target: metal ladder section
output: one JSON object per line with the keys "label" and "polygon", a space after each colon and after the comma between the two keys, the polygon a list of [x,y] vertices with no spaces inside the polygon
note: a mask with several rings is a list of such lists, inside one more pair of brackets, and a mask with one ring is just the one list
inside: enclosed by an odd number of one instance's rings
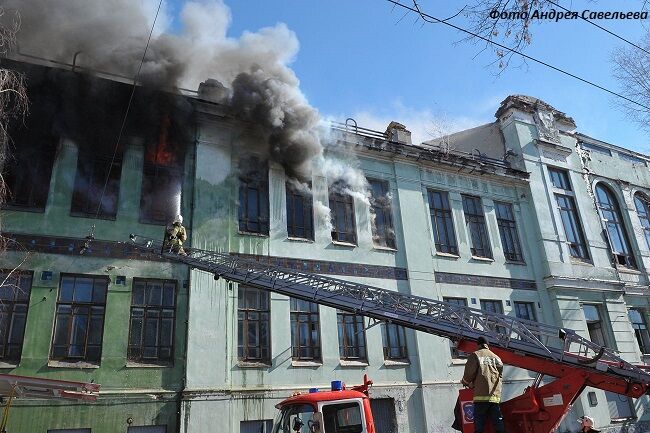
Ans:
{"label": "metal ladder section", "polygon": [[189,248],[186,256],[162,251],[162,241],[131,234],[131,246],[145,255],[154,255],[204,271],[233,282],[309,301],[354,313],[454,340],[473,340],[483,335],[494,345],[522,354],[555,360],[560,363],[612,374],[628,380],[650,384],[650,373],[620,358],[612,350],[594,343],[578,335],[575,331],[546,324],[447,303],[329,277],[264,264],[230,254]]}

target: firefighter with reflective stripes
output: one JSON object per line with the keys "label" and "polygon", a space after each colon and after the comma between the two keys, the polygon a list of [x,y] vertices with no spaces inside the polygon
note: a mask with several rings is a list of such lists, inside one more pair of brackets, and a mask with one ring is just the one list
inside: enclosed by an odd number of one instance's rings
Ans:
{"label": "firefighter with reflective stripes", "polygon": [[177,215],[171,223],[166,226],[163,244],[163,252],[173,252],[182,255],[186,255],[182,245],[187,238],[186,229],[182,226],[183,219],[181,215]]}
{"label": "firefighter with reflective stripes", "polygon": [[478,350],[469,355],[461,382],[465,386],[473,388],[474,392],[473,400],[474,406],[474,433],[483,433],[486,420],[490,418],[496,433],[505,433],[504,423],[499,404],[501,399],[503,364],[500,358],[489,349],[487,339],[482,336],[477,339]]}

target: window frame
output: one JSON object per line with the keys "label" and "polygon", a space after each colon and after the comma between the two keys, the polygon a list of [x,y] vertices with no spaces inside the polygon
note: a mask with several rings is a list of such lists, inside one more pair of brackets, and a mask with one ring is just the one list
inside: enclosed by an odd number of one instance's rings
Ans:
{"label": "window frame", "polygon": [[[531,301],[513,301],[513,305],[515,313],[515,317],[519,319],[534,321],[537,321],[537,314],[535,306],[535,302]],[[525,307],[527,314],[531,317],[523,317],[523,315],[520,315],[520,307]]]}
{"label": "window frame", "polygon": [[[454,224],[453,211],[451,206],[448,192],[434,189],[427,189],[427,195],[429,203],[429,211],[436,252],[458,256],[459,254],[458,244],[456,236]],[[435,206],[436,199],[433,196],[439,193],[441,208]],[[444,230],[444,237],[440,232],[441,226]]]}
{"label": "window frame", "polygon": [[[0,286],[0,307],[8,310],[7,326],[5,330],[4,334],[0,333],[0,338],[2,341],[0,353],[0,362],[16,365],[20,362],[24,345],[24,340],[32,288],[33,284],[33,271],[21,270],[0,269],[0,284],[4,282],[13,287],[9,290],[13,291],[11,299],[3,299],[4,295],[2,287],[6,287],[7,284]],[[22,314],[24,317],[19,339],[21,343],[14,343],[12,334],[15,326],[15,319],[18,314]],[[7,355],[9,346],[16,346],[16,356]],[[28,286],[26,293],[21,296],[19,292],[23,292],[23,281],[29,280],[24,286]],[[17,282],[10,282],[13,280]]]}
{"label": "window frame", "polygon": [[[237,307],[237,358],[239,363],[246,364],[260,364],[268,366],[271,365],[272,353],[271,326],[271,305],[270,292],[245,285],[239,285],[238,288],[237,298],[238,302]],[[245,304],[243,308],[240,304],[240,298],[246,300],[246,291],[254,291],[258,297],[257,302],[263,299],[259,296],[265,296],[266,309],[250,307]],[[259,323],[260,331],[258,337],[260,343],[255,346],[250,345],[248,339],[249,332],[248,331],[250,323],[255,323]],[[250,355],[250,350],[255,347],[259,348],[260,356],[256,357]],[[257,314],[262,315],[266,314],[267,320],[250,318],[248,318]],[[266,335],[263,336],[261,329],[264,322],[266,323]],[[266,337],[267,345],[262,344],[263,338]],[[243,314],[243,319],[240,319],[240,314]],[[263,356],[265,350],[267,355]],[[243,320],[241,325],[239,320]]]}
{"label": "window frame", "polygon": [[[371,178],[367,178],[370,192],[370,211],[375,217],[371,225],[373,244],[379,247],[392,249],[396,249],[396,237],[392,211],[392,203],[389,196],[390,190],[390,183],[386,180]],[[376,189],[372,186],[377,184],[381,194],[379,196],[375,196]],[[382,230],[379,230],[378,219],[383,222],[381,225]]]}
{"label": "window frame", "polygon": [[641,226],[646,242],[647,247],[650,249],[650,199],[644,194],[638,191],[634,195],[634,199],[635,207]]}
{"label": "window frame", "polygon": [[[250,234],[268,236],[270,228],[269,172],[268,165],[260,162],[257,158],[252,157],[240,162],[240,167],[241,173],[239,176],[238,195],[239,199],[238,208],[238,231],[242,234]],[[251,197],[255,198],[257,212],[253,212],[249,207]]]}
{"label": "window frame", "polygon": [[[322,345],[320,319],[319,305],[314,302],[298,300],[297,298],[290,297],[290,319],[291,339],[292,361],[301,361],[322,363]],[[306,346],[295,345],[296,340],[300,342],[301,333],[299,323],[306,323],[309,329],[307,338],[310,344]],[[300,356],[302,347],[313,350],[313,356]],[[300,306],[299,302],[304,302],[308,304],[310,311],[305,311],[295,308]],[[313,343],[313,328],[315,323],[317,339],[316,344]],[[305,318],[306,315],[306,322],[301,322],[301,318]],[[298,331],[298,336],[293,333]],[[315,307],[315,311],[310,309]]]}
{"label": "window frame", "polygon": [[[358,244],[358,240],[356,228],[355,202],[352,195],[344,193],[345,184],[339,181],[329,187],[329,203],[331,222],[332,225],[331,236],[333,242],[355,246]],[[341,223],[338,218],[339,214],[339,208],[342,208],[344,231],[340,230]],[[349,235],[352,239],[347,239]]]}
{"label": "window frame", "polygon": [[[588,303],[583,303],[581,306],[587,327],[589,338],[592,342],[602,346],[610,347],[609,344],[609,338],[606,331],[603,315],[603,309],[600,304]],[[596,313],[598,320],[588,318],[586,307],[592,307]],[[594,341],[592,331],[598,332],[597,338],[603,341]],[[596,326],[589,326],[591,325],[598,325]]]}
{"label": "window frame", "polygon": [[[406,328],[400,325],[390,322],[385,322],[382,327],[382,341],[384,360],[403,362],[407,362],[409,358],[408,353],[408,346],[407,341]],[[394,327],[394,333],[390,332],[389,327]],[[396,349],[398,355],[392,355]],[[397,341],[393,341],[394,338]]]}
{"label": "window frame", "polygon": [[[482,201],[480,197],[468,195],[461,195],[462,199],[464,216],[469,237],[470,250],[473,257],[489,259],[494,259],[490,240],[490,236],[487,224]],[[475,244],[475,237],[481,240],[481,246],[477,247]],[[477,213],[470,206],[470,201],[473,205]]]}
{"label": "window frame", "polygon": [[[122,163],[122,154],[113,159],[109,156],[92,154],[85,152],[78,154],[70,208],[70,216],[77,216],[110,220],[115,220],[118,212],[121,185]],[[114,194],[114,208],[112,212],[106,211],[101,203],[100,198],[109,196],[108,191]],[[85,163],[85,167],[87,176],[82,176],[81,166]],[[108,183],[106,179],[107,170],[109,174]],[[98,167],[105,165],[103,171]],[[97,174],[102,174],[98,179]]]}
{"label": "window frame", "polygon": [[[507,261],[517,263],[525,263],[522,247],[518,233],[513,203],[495,201],[494,203],[496,218],[504,255]],[[500,208],[503,207],[507,210],[506,215],[501,215]],[[507,246],[513,249],[507,251]]]}
{"label": "window frame", "polygon": [[[367,342],[365,328],[365,320],[364,316],[340,310],[337,310],[337,329],[339,345],[339,358],[343,361],[355,361],[367,363],[368,357]],[[348,325],[352,325],[355,330],[354,334],[348,336]],[[358,344],[354,345],[349,343],[350,338],[351,339]],[[350,351],[358,351],[358,355],[351,354]],[[350,324],[346,319],[351,319]]]}
{"label": "window frame", "polygon": [[[616,265],[636,270],[638,266],[631,241],[621,209],[619,201],[614,191],[607,185],[603,182],[599,182],[594,186],[594,191],[599,214],[605,224],[605,231],[607,235],[610,252]],[[613,234],[616,234],[616,238],[619,240],[622,251],[615,250],[615,246],[613,240]],[[601,190],[608,203],[601,202]]]}
{"label": "window frame", "polygon": [[[313,198],[313,193],[308,193],[297,188],[287,181],[285,183],[286,201],[287,223],[287,233],[289,238],[314,240],[314,221]],[[301,218],[296,218],[297,211],[296,204],[300,200],[302,207],[302,215],[297,215]],[[304,234],[301,236],[297,231],[302,228]],[[311,190],[311,181],[307,186]],[[302,226],[298,223],[302,222]]]}
{"label": "window frame", "polygon": [[[165,365],[173,365],[175,356],[176,319],[177,313],[178,281],[171,279],[141,278],[133,278],[132,291],[129,321],[129,330],[127,346],[127,361],[135,363],[142,364]],[[147,334],[147,322],[149,318],[148,313],[158,311],[157,321],[157,325],[158,334],[155,348],[158,354],[155,358],[144,356],[145,348],[145,337]],[[147,287],[159,282],[161,293],[160,292],[161,305],[148,304],[148,297]],[[171,319],[171,334],[170,332],[171,345],[167,346],[160,344],[162,324],[164,319]],[[133,332],[133,323],[138,317],[134,316],[135,310],[142,310],[140,337],[140,343],[137,345],[132,344]],[[172,307],[163,305],[165,297],[165,285],[173,285]],[[136,290],[136,284],[140,283],[144,284],[142,304],[135,304]],[[168,348],[170,353],[169,358],[165,359],[160,357],[160,352],[162,348]],[[163,316],[163,310],[171,310],[171,316]],[[132,355],[132,351],[137,349],[141,353],[138,355]]]}
{"label": "window frame", "polygon": [[[450,340],[449,341],[451,358],[457,360],[464,360],[468,358],[468,353],[458,350],[454,341]],[[459,297],[449,297],[443,296],[443,302],[460,307],[467,307],[468,305],[467,298]]]}
{"label": "window frame", "polygon": [[[107,296],[110,280],[108,276],[101,275],[61,273],[57,296],[49,359],[53,361],[69,362],[73,363],[78,362],[84,362],[97,365],[101,364],[103,348],[103,341],[106,313]],[[70,356],[70,347],[73,346],[72,342],[75,319],[74,308],[88,308],[88,312],[86,315],[86,323],[84,343],[84,352],[83,356]],[[92,322],[93,308],[102,309],[100,330],[99,331],[99,343],[91,346],[98,346],[97,359],[88,359],[88,338],[91,331],[90,328]],[[61,306],[69,306],[71,313],[68,314],[69,318],[69,322],[65,344],[56,344],[57,332],[59,328],[59,314],[64,314],[59,312]],[[74,296],[77,279],[91,279],[93,288],[90,297],[90,302],[75,301]],[[73,278],[74,282],[72,288],[72,301],[62,301],[61,296],[63,292],[63,283],[65,278]],[[93,302],[96,281],[101,281],[105,282],[103,302]],[[67,354],[66,356],[55,356],[54,354],[56,347],[65,346]]]}
{"label": "window frame", "polygon": [[[636,307],[632,307],[628,309],[628,317],[634,332],[637,343],[642,356],[650,355],[650,331],[648,327],[647,316],[645,308]],[[641,322],[636,322],[632,320],[630,313],[631,311],[635,311],[639,314]],[[645,328],[639,328],[639,326],[643,326]],[[646,338],[641,334],[645,333],[645,337]]]}

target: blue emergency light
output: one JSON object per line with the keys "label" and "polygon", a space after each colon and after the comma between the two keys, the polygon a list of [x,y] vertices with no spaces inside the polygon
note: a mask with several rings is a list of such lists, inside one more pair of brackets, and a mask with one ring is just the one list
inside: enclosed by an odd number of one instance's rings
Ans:
{"label": "blue emergency light", "polygon": [[339,380],[336,380],[331,382],[331,390],[334,391],[341,391],[343,388],[343,382]]}
{"label": "blue emergency light", "polygon": [[319,388],[310,388],[309,391],[309,393],[315,393],[319,392]]}

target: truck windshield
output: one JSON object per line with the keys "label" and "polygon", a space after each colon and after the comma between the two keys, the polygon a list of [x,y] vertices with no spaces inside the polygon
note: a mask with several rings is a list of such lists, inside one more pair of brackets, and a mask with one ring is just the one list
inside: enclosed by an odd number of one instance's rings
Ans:
{"label": "truck windshield", "polygon": [[313,418],[314,410],[312,406],[308,405],[289,405],[282,408],[276,417],[273,428],[272,433],[293,433],[297,432],[302,433],[309,433],[310,431],[309,427]]}

